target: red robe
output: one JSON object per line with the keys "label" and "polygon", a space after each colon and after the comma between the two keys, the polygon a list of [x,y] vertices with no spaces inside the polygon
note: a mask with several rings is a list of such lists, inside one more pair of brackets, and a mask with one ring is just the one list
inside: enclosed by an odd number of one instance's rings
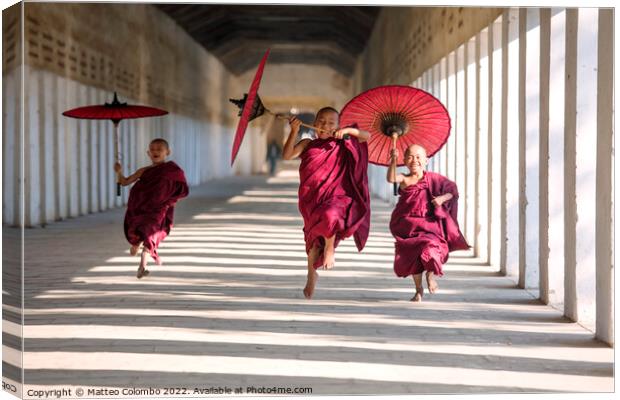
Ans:
{"label": "red robe", "polygon": [[170,161],[146,169],[140,178],[131,189],[124,221],[124,229],[125,235],[130,244],[137,245],[142,242],[144,247],[150,254],[157,264],[160,264],[160,259],[157,253],[157,249],[160,243],[169,233],[173,223],[174,211],[174,205],[178,200],[187,196],[189,191],[183,170],[174,162]]}
{"label": "red robe", "polygon": [[319,268],[323,262],[324,237],[331,237],[335,235],[335,248],[342,239],[353,235],[357,247],[360,252],[364,247],[369,233],[370,221],[370,202],[367,176],[368,152],[367,143],[360,143],[355,137],[345,140],[338,140],[333,138],[312,140],[301,154],[299,198],[299,208],[304,220],[304,235],[307,254],[315,244],[319,247],[319,256],[313,267]]}
{"label": "red robe", "polygon": [[[399,190],[400,198],[391,216],[390,227],[391,233],[396,238],[394,269],[397,276],[402,277],[421,273],[425,270],[430,271],[439,276],[443,275],[442,266],[448,259],[449,251],[469,249],[469,246],[460,231],[457,220],[458,192],[456,184],[440,174],[425,171],[422,179],[415,184]],[[450,192],[453,198],[445,202],[436,210],[431,202],[433,198]]]}

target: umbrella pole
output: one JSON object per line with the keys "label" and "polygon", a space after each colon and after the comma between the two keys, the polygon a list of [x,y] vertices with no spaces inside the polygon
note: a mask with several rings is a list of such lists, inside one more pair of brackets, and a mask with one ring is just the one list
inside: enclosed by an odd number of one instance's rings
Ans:
{"label": "umbrella pole", "polygon": [[[302,126],[312,129],[316,131],[322,131],[331,135],[331,132],[328,131],[323,129],[318,128],[312,125],[307,124],[302,122],[301,125]],[[271,111],[267,109],[264,110],[277,118],[284,120],[289,120],[289,118],[283,115],[274,113]]]}
{"label": "umbrella pole", "polygon": [[[120,121],[118,122],[114,121],[114,146],[115,164],[119,162],[120,158],[119,145],[119,134],[118,125]],[[121,196],[120,171],[119,173],[118,171],[116,175],[117,181],[117,190],[116,192],[117,196]]]}
{"label": "umbrella pole", "polygon": [[[393,192],[394,196],[398,196],[398,184],[396,181],[396,169],[395,167],[392,173],[393,185]],[[392,148],[395,149],[397,148],[398,133],[393,133],[392,136],[392,144],[393,144]]]}

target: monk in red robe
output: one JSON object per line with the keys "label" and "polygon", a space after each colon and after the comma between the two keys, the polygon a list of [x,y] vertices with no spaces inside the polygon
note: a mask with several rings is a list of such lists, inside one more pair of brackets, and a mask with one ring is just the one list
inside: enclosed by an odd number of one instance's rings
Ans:
{"label": "monk in red robe", "polygon": [[137,182],[130,191],[124,223],[124,230],[126,238],[131,245],[130,254],[137,255],[141,244],[143,248],[140,264],[137,273],[137,277],[141,278],[150,272],[146,269],[147,261],[147,254],[151,256],[157,264],[161,266],[161,260],[157,252],[160,242],[168,235],[173,224],[174,206],[178,200],[185,197],[190,193],[183,170],[175,162],[165,160],[170,154],[169,144],[163,139],[154,139],[150,144],[147,153],[152,162],[150,166],[141,168],[127,178],[121,174],[121,165],[117,163],[114,168],[120,176],[119,182],[124,186]]}
{"label": "monk in red robe", "polygon": [[328,270],[334,267],[335,259],[335,250],[341,240],[353,236],[359,252],[364,248],[369,233],[370,219],[370,206],[367,177],[368,152],[366,142],[370,134],[353,127],[338,129],[339,121],[339,112],[329,106],[318,111],[313,125],[318,128],[316,140],[305,138],[295,143],[302,122],[294,116],[290,120],[291,131],[283,150],[283,159],[301,158],[299,197],[299,209],[304,221],[304,236],[308,258],[308,267],[307,282],[303,292],[307,299],[312,298],[318,276],[316,269],[320,268]]}
{"label": "monk in red robe", "polygon": [[410,174],[395,174],[398,151],[393,149],[391,162],[387,176],[388,182],[398,182],[400,198],[391,216],[390,229],[396,240],[394,270],[397,276],[402,277],[413,276],[417,294],[410,300],[418,302],[422,300],[424,291],[422,281],[422,275],[426,270],[426,279],[429,292],[434,294],[438,288],[434,276],[443,276],[442,266],[448,259],[449,251],[469,249],[469,246],[460,231],[457,220],[457,210],[458,192],[456,184],[440,174],[426,171],[427,159],[426,151],[422,146],[412,145],[406,149],[404,162]]}

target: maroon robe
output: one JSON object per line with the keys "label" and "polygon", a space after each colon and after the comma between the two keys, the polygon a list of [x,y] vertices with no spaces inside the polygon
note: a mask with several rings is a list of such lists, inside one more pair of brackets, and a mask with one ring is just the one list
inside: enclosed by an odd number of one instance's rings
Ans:
{"label": "maroon robe", "polygon": [[[448,259],[449,251],[469,249],[469,246],[460,231],[457,220],[458,198],[458,192],[456,184],[440,174],[425,171],[422,179],[415,184],[399,190],[400,198],[391,216],[390,227],[391,233],[396,238],[394,269],[397,276],[402,277],[422,273],[425,269],[439,276],[443,275],[442,266]],[[431,204],[432,198],[451,192],[453,197],[437,209]]]}
{"label": "maroon robe", "polygon": [[315,244],[319,249],[319,256],[313,268],[321,267],[323,260],[324,238],[335,236],[335,248],[342,239],[353,235],[359,252],[364,248],[369,233],[370,221],[370,203],[367,174],[368,156],[367,144],[359,142],[355,137],[345,140],[339,140],[332,138],[312,140],[301,154],[299,198],[299,208],[304,220],[304,234],[307,254]]}
{"label": "maroon robe", "polygon": [[173,223],[174,211],[174,205],[178,200],[187,196],[189,191],[183,170],[174,162],[170,161],[147,168],[131,189],[124,221],[124,229],[125,235],[130,244],[135,245],[142,243],[156,263],[160,265],[160,259],[157,253],[157,249],[160,243],[169,233]]}

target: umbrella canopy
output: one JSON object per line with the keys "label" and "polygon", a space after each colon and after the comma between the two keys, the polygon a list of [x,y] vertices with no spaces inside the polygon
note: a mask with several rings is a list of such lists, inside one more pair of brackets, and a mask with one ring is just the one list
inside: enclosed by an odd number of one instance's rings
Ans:
{"label": "umbrella canopy", "polygon": [[350,126],[356,124],[358,128],[370,132],[371,136],[368,142],[369,162],[380,165],[388,166],[390,162],[390,153],[394,143],[399,150],[398,165],[403,165],[405,149],[414,143],[425,147],[429,158],[445,144],[449,136],[451,127],[450,118],[446,109],[440,101],[426,91],[408,86],[394,85],[387,85],[374,88],[361,93],[346,104],[341,113],[340,120],[340,126]]}
{"label": "umbrella canopy", "polygon": [[231,154],[231,166],[232,166],[240,147],[248,124],[250,120],[262,115],[264,109],[257,94],[263,73],[264,66],[269,55],[270,50],[268,48],[258,67],[248,92],[241,101],[233,101],[235,105],[242,107],[240,111],[240,119],[238,123]]}
{"label": "umbrella canopy", "polygon": [[69,117],[81,119],[109,119],[116,123],[123,119],[129,119],[164,115],[168,113],[167,111],[152,107],[137,105],[131,105],[119,102],[115,91],[112,103],[106,103],[103,105],[95,105],[76,108],[63,112],[62,115]]}
{"label": "umbrella canopy", "polygon": [[[168,113],[167,111],[152,107],[137,105],[131,105],[119,102],[115,91],[112,103],[104,103],[104,105],[96,105],[80,107],[63,112],[62,115],[69,117],[81,119],[110,119],[114,124],[114,129],[115,163],[118,163],[120,158],[119,143],[119,136],[118,125],[122,119],[129,119],[164,115]],[[120,177],[117,173],[117,196],[121,195]]]}

